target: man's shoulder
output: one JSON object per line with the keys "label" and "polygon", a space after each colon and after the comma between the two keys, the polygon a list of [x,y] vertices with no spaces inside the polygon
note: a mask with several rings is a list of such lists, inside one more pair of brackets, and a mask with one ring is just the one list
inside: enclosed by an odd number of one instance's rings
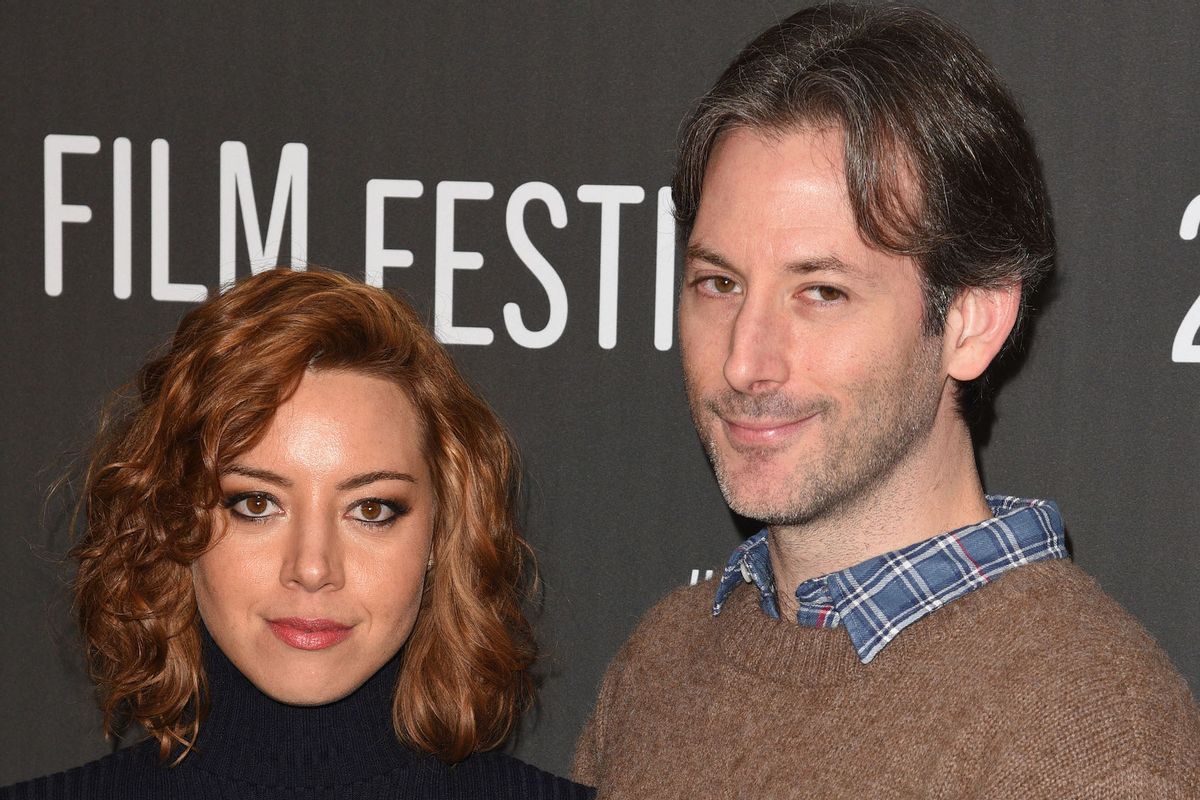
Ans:
{"label": "man's shoulder", "polygon": [[[1098,668],[1118,653],[1130,666],[1137,665],[1144,672],[1173,674],[1169,659],[1137,619],[1103,591],[1096,581],[1069,560],[1035,562],[1013,569],[930,615],[925,635],[910,636],[911,643],[965,655],[973,652],[980,658],[1013,662],[1014,669],[1025,663],[1031,670],[1094,663]],[[896,641],[897,646],[907,638],[903,633]]]}
{"label": "man's shoulder", "polygon": [[674,589],[665,595],[643,614],[633,632],[625,641],[613,658],[606,673],[608,683],[623,683],[631,670],[636,675],[646,671],[654,672],[671,668],[671,662],[689,659],[688,654],[704,636],[707,622],[711,621],[715,584],[709,582]]}
{"label": "man's shoulder", "polygon": [[[1127,788],[1152,785],[1155,774],[1163,777],[1165,787],[1198,787],[1197,762],[1200,757],[1200,712],[1185,680],[1144,627],[1079,567],[1064,559],[1021,566],[931,616],[931,633],[916,656],[936,663],[955,683],[967,686],[976,729],[968,740],[987,742],[986,750],[1015,764],[1035,758],[1035,752],[1071,760],[1093,780]],[[1180,796],[1164,789],[1162,796]]]}
{"label": "man's shoulder", "polygon": [[715,582],[703,582],[698,584],[679,587],[670,591],[643,614],[628,642],[636,645],[648,640],[659,641],[691,636],[712,617]]}
{"label": "man's shoulder", "polygon": [[[705,660],[697,650],[704,637],[705,620],[711,620],[715,583],[680,587],[670,592],[644,613],[635,630],[624,642],[606,668],[593,712],[578,742],[572,777],[584,783],[599,785],[605,770],[604,762],[616,750],[637,749],[639,732],[653,739],[671,733],[658,727],[657,716],[667,686],[703,693],[695,682],[679,679],[681,675]],[[703,708],[707,698],[699,697],[692,707]],[[676,710],[685,704],[675,703]]]}
{"label": "man's shoulder", "polygon": [[[1075,723],[1099,729],[1161,731],[1164,720],[1193,736],[1200,737],[1200,714],[1185,680],[1145,628],[1078,566],[1064,560],[1034,563],[1010,571],[991,584],[932,614],[931,637],[916,637],[925,658],[972,675],[978,703],[1008,708],[1026,703],[1044,719],[1066,728]],[[895,644],[903,645],[903,634]]]}
{"label": "man's shoulder", "polygon": [[977,630],[990,630],[1018,647],[1024,641],[1028,646],[1047,645],[1047,652],[1075,651],[1090,657],[1110,652],[1114,646],[1156,657],[1163,654],[1141,623],[1102,589],[1095,580],[1069,560],[1053,560],[1029,564],[1012,570],[996,578],[994,582],[950,605],[946,609],[972,617]]}
{"label": "man's shoulder", "polygon": [[638,626],[649,625],[691,623],[711,617],[716,587],[714,580],[678,587],[669,591],[644,614]]}

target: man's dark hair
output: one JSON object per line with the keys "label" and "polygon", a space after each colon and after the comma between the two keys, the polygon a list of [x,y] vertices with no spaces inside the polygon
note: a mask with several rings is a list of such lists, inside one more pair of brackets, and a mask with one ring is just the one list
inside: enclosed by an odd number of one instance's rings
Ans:
{"label": "man's dark hair", "polygon": [[[941,333],[950,302],[964,287],[995,288],[1021,283],[1021,302],[1009,347],[1017,337],[1033,291],[1054,266],[1054,235],[1043,179],[1031,138],[1016,104],[983,54],[965,34],[929,11],[908,7],[829,4],[801,11],[768,29],[746,47],[701,100],[684,130],[672,188],[680,234],[686,242],[696,218],[708,159],[717,140],[728,130],[749,128],[780,134],[801,126],[837,125],[844,130],[847,188],[858,227],[865,240],[881,249],[913,257],[923,270],[926,300],[925,324],[928,334]],[[968,412],[976,411],[985,390],[983,378],[959,388],[960,405]]]}

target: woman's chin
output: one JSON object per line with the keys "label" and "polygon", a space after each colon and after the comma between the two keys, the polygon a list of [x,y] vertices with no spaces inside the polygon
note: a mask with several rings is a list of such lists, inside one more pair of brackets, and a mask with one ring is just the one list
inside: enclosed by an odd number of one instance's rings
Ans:
{"label": "woman's chin", "polygon": [[353,693],[366,680],[348,681],[344,675],[336,676],[330,675],[302,681],[281,677],[269,677],[264,680],[250,679],[260,691],[277,702],[297,706],[319,706],[335,702]]}
{"label": "woman's chin", "polygon": [[299,706],[318,706],[334,702],[351,694],[362,685],[380,668],[387,657],[380,653],[376,658],[353,649],[338,653],[333,649],[315,652],[293,651],[289,649],[281,654],[272,646],[268,655],[255,650],[249,658],[230,657],[234,664],[256,688],[272,699],[285,704]]}

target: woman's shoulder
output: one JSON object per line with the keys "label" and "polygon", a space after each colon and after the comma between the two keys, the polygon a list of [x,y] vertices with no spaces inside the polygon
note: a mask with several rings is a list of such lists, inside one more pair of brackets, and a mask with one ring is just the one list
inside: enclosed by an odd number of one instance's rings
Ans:
{"label": "woman's shoulder", "polygon": [[157,753],[157,741],[148,741],[126,748],[87,764],[56,773],[0,788],[0,800],[104,800],[108,798],[126,798],[130,800],[159,797],[160,784],[165,772],[159,764]]}
{"label": "woman's shoulder", "polygon": [[[147,741],[79,767],[1,788],[0,800],[158,800],[173,794],[172,771],[163,768],[158,759],[157,742]],[[475,754],[449,768],[443,766],[445,778],[436,781],[448,780],[450,796],[487,797],[499,800],[524,800],[533,796],[545,800],[587,800],[595,795],[593,790],[544,771],[504,753],[488,752]]]}
{"label": "woman's shoulder", "polygon": [[455,788],[468,797],[486,796],[500,798],[523,798],[536,797],[548,800],[581,800],[594,797],[594,790],[544,771],[503,752],[490,751],[474,754],[452,768],[451,773]]}

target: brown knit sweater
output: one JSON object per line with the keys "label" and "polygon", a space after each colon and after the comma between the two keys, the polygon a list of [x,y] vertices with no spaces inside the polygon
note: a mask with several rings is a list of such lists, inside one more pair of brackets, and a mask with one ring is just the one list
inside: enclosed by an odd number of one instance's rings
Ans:
{"label": "brown knit sweater", "polygon": [[1064,560],[1020,567],[908,627],[869,664],[861,664],[844,629],[811,629],[771,619],[760,610],[753,587],[739,586],[718,618],[711,615],[713,584],[677,590],[652,609],[609,667],[594,712],[578,744],[573,778],[599,787],[599,798],[956,798],[1200,798],[1200,712],[1185,683],[1147,633],[1078,568]]}

